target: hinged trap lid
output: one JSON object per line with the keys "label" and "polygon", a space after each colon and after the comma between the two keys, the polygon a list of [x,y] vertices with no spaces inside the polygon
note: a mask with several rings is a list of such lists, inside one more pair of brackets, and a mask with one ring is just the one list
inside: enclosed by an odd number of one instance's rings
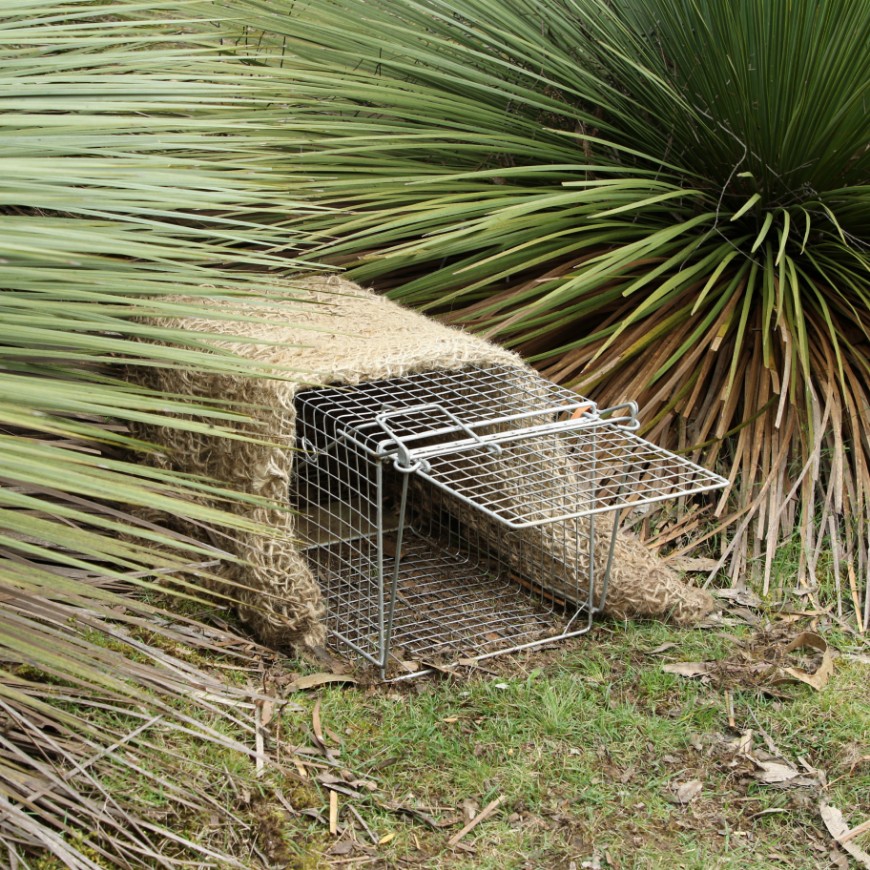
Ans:
{"label": "hinged trap lid", "polygon": [[469,450],[445,453],[420,461],[415,474],[511,528],[526,528],[690,495],[722,487],[727,481],[684,458],[656,446],[619,426],[606,423],[535,434],[500,444],[497,453],[485,445]]}

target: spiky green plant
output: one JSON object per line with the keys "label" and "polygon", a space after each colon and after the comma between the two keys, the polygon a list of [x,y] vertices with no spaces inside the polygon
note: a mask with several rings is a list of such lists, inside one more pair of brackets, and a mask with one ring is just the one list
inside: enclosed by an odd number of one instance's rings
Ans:
{"label": "spiky green plant", "polygon": [[[216,713],[233,722],[232,705],[252,699],[161,648],[215,644],[218,633],[160,618],[160,609],[118,592],[169,577],[191,597],[200,594],[196,579],[226,554],[142,519],[143,511],[179,513],[205,525],[239,526],[241,519],[203,505],[195,497],[207,492],[212,500],[243,498],[203,480],[159,470],[126,458],[130,449],[148,450],[127,432],[128,423],[149,420],[219,432],[228,421],[244,419],[231,402],[199,402],[151,393],[119,378],[120,364],[243,370],[246,363],[202,347],[201,337],[157,329],[145,320],[150,313],[201,313],[197,296],[260,292],[291,265],[285,234],[269,228],[262,218],[289,205],[269,170],[272,141],[267,85],[227,50],[210,22],[195,21],[186,2],[5,0],[0,6],[0,670],[0,838],[13,865],[38,849],[48,850],[65,867],[170,866],[173,853],[234,867],[238,861],[152,822],[136,789],[110,794],[101,781],[113,768],[157,789],[188,812],[221,812],[221,807],[170,772],[174,760],[154,747],[176,728],[246,753],[252,751],[206,723]],[[145,629],[159,644],[142,643]]]}
{"label": "spiky green plant", "polygon": [[301,219],[322,256],[402,301],[489,335],[523,352],[545,372],[608,403],[636,397],[649,437],[729,470],[732,484],[709,517],[685,514],[660,531],[658,539],[681,547],[722,534],[722,559],[736,582],[752,569],[767,593],[777,545],[795,535],[804,538],[799,575],[773,585],[816,584],[821,551],[838,553],[831,589],[839,612],[853,604],[866,625],[870,501],[870,297],[867,254],[870,196],[866,123],[870,20],[862,0],[736,0],[726,3],[689,0],[410,0],[246,0],[245,21],[287,83],[291,164],[311,201],[342,209],[340,217]]}

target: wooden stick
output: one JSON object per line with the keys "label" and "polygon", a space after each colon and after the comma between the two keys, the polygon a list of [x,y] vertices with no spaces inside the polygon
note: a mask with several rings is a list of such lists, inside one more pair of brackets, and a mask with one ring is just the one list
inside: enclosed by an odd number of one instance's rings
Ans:
{"label": "wooden stick", "polygon": [[839,843],[844,843],[870,830],[870,819],[851,829],[839,838]]}
{"label": "wooden stick", "polygon": [[330,788],[329,793],[329,834],[336,835],[338,828],[338,793]]}
{"label": "wooden stick", "polygon": [[491,802],[476,816],[470,821],[456,834],[448,840],[448,847],[455,847],[461,840],[464,837],[480,823],[490,816],[505,800],[504,796],[500,796]]}
{"label": "wooden stick", "polygon": [[732,693],[726,689],[724,694],[725,694],[726,707],[728,718],[729,727],[736,730],[736,723]]}
{"label": "wooden stick", "polygon": [[359,812],[352,803],[348,802],[346,805],[375,845],[377,845],[379,841],[378,837],[367,824]]}
{"label": "wooden stick", "polygon": [[265,770],[265,744],[263,730],[261,722],[261,709],[260,705],[255,705],[255,763],[256,777],[260,778],[263,774]]}

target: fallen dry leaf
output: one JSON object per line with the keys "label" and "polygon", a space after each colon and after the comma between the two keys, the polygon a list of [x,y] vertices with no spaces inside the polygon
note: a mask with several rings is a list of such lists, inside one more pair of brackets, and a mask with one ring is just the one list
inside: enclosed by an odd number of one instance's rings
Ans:
{"label": "fallen dry leaf", "polygon": [[776,761],[761,761],[753,758],[751,759],[757,768],[755,775],[756,779],[760,782],[768,784],[786,782],[799,776],[799,771],[791,765],[786,762]]}
{"label": "fallen dry leaf", "polygon": [[837,844],[843,849],[857,862],[870,870],[870,855],[848,839],[850,831],[841,811],[834,806],[822,801],[819,808],[823,822]]}
{"label": "fallen dry leaf", "polygon": [[354,849],[354,843],[350,840],[343,840],[334,844],[328,851],[328,855],[339,856],[349,855]]}
{"label": "fallen dry leaf", "polygon": [[328,790],[337,792],[343,795],[355,798],[359,798],[364,797],[362,793],[354,788],[343,779],[332,775],[326,772],[316,775],[316,780],[325,786]]}
{"label": "fallen dry leaf", "polygon": [[312,711],[312,726],[314,735],[319,745],[323,746],[325,742],[322,727],[320,716],[320,699],[318,698]]}
{"label": "fallen dry leaf", "polygon": [[457,668],[454,664],[450,664],[431,660],[421,659],[420,664],[421,668],[448,676],[455,676],[457,673]]}
{"label": "fallen dry leaf", "polygon": [[462,801],[462,810],[465,821],[470,821],[476,816],[479,810],[479,804],[475,801],[467,798]]}
{"label": "fallen dry leaf", "polygon": [[789,653],[801,649],[814,649],[822,653],[822,661],[814,672],[810,673],[800,668],[781,668],[779,673],[773,681],[775,683],[799,681],[808,685],[818,691],[822,690],[828,682],[833,672],[833,654],[826,641],[818,634],[811,632],[803,632],[796,637],[784,648],[784,652]]}
{"label": "fallen dry leaf", "polygon": [[700,795],[703,787],[702,781],[694,779],[680,784],[673,789],[673,801],[680,804],[684,805],[688,804]]}
{"label": "fallen dry leaf", "polygon": [[406,815],[422,822],[434,829],[453,827],[462,820],[453,816],[446,817],[439,820],[435,818],[429,813],[417,808],[403,805],[397,802],[379,802],[378,806],[391,812],[401,815]]}
{"label": "fallen dry leaf", "polygon": [[740,755],[747,755],[752,751],[753,737],[753,731],[749,729],[741,732],[739,737],[727,744],[728,748]]}
{"label": "fallen dry leaf", "polygon": [[313,689],[323,685],[335,682],[341,682],[358,683],[355,678],[347,674],[329,673],[316,673],[296,678],[287,687],[289,691],[297,691]]}
{"label": "fallen dry leaf", "polygon": [[262,727],[266,727],[272,719],[274,714],[274,702],[270,700],[266,699],[261,702],[259,702],[261,706],[260,715],[260,724]]}
{"label": "fallen dry leaf", "polygon": [[708,663],[700,662],[677,662],[663,665],[662,670],[665,672],[689,678],[701,677],[705,677],[709,675],[710,671]]}
{"label": "fallen dry leaf", "polygon": [[666,642],[653,649],[648,651],[648,654],[653,655],[662,653],[677,646],[677,644],[672,642]]}
{"label": "fallen dry leaf", "polygon": [[758,608],[762,606],[763,602],[753,590],[746,588],[733,588],[731,589],[723,589],[714,591],[714,595],[719,598],[732,601],[736,604],[745,607]]}
{"label": "fallen dry leaf", "polygon": [[340,744],[343,742],[341,736],[331,729],[325,726],[324,725],[323,730],[324,735],[330,739],[333,743]]}
{"label": "fallen dry leaf", "polygon": [[809,787],[817,787],[822,783],[818,771],[810,774],[803,773],[785,760],[761,759],[748,755],[746,757],[756,766],[755,777],[758,782],[763,784],[794,788]]}
{"label": "fallen dry leaf", "polygon": [[780,807],[778,808],[768,808],[752,814],[750,816],[751,819],[759,818],[764,816],[778,814],[787,813],[790,811],[785,808]]}

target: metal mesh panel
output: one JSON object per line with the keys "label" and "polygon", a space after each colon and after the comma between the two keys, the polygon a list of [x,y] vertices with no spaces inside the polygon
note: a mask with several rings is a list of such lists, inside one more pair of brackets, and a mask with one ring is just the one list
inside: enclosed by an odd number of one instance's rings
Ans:
{"label": "metal mesh panel", "polygon": [[493,424],[518,426],[524,421],[531,425],[568,418],[579,409],[595,407],[587,399],[538,377],[523,369],[499,368],[483,369],[475,368],[457,372],[434,372],[352,386],[311,390],[298,394],[298,405],[306,411],[329,420],[334,428],[351,432],[362,447],[376,454],[394,445],[394,439],[374,419],[382,411],[400,411],[425,405],[439,405],[425,413],[404,414],[394,420],[393,429],[399,437],[411,444],[449,443],[462,437],[463,432],[457,424],[444,418],[444,410],[449,411],[475,430]]}
{"label": "metal mesh panel", "polygon": [[478,657],[554,634],[554,623],[547,603],[543,606],[512,580],[497,543],[488,541],[450,512],[437,495],[415,486],[409,508],[412,519],[403,543],[391,637],[394,646],[401,649],[401,657],[424,663]]}
{"label": "metal mesh panel", "polygon": [[[493,515],[510,527],[521,528],[605,512],[630,505],[638,506],[720,487],[722,478],[617,426],[603,425],[584,429],[537,433],[523,440],[501,444],[498,454],[481,447],[430,457],[418,472],[422,477]],[[570,458],[570,474],[566,474],[565,452]]]}
{"label": "metal mesh panel", "polygon": [[290,501],[299,512],[299,534],[307,556],[327,602],[329,627],[357,651],[370,658],[378,659],[384,636],[383,557],[378,534],[390,526],[390,494],[386,485],[384,464],[342,437],[326,415],[302,413],[297,417],[297,438],[299,446]]}

